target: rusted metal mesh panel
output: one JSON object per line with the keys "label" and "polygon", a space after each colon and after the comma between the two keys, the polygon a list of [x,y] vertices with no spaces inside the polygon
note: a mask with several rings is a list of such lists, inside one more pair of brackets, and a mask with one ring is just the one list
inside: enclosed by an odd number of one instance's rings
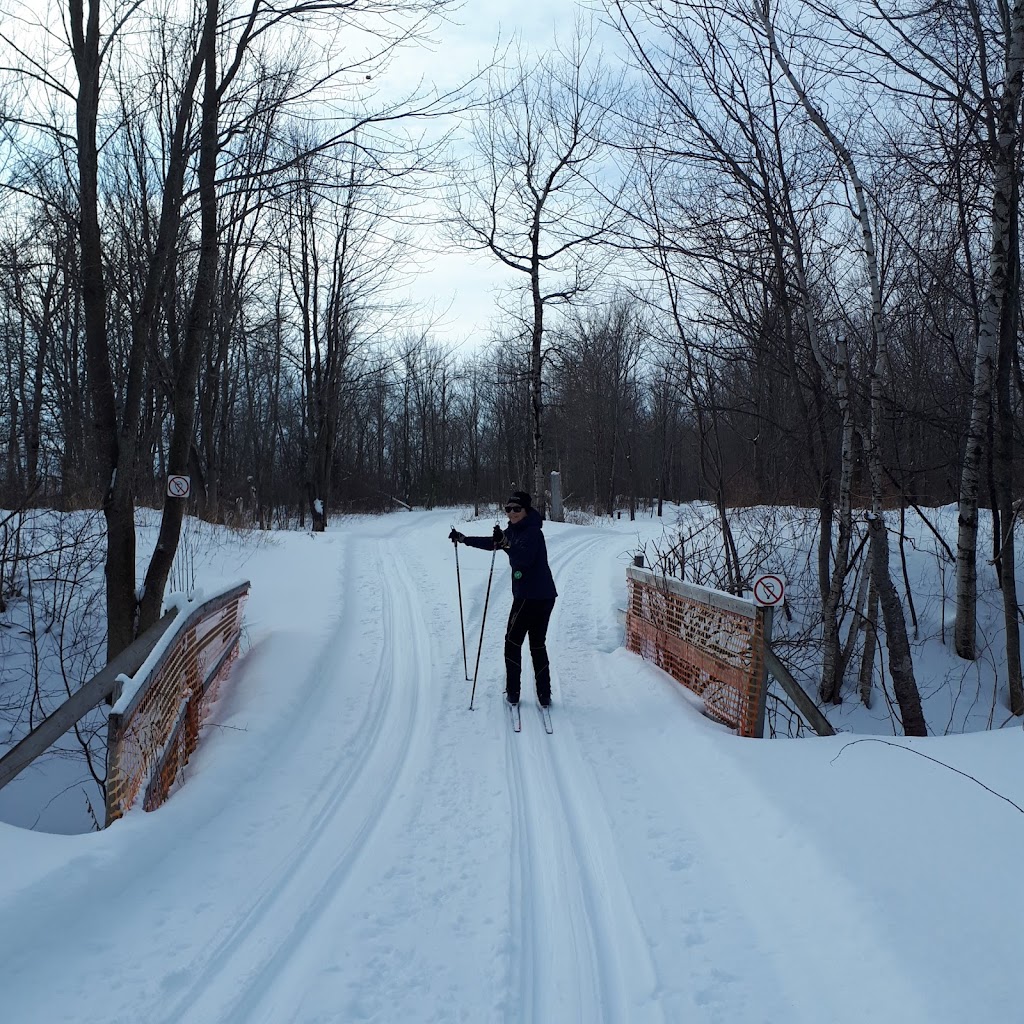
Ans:
{"label": "rusted metal mesh panel", "polygon": [[181,770],[196,747],[200,727],[219,685],[236,657],[245,593],[211,610],[208,615],[190,617],[141,688],[138,696],[124,715],[110,715],[108,745],[107,824],[123,815],[145,790],[144,809],[155,809],[165,800]]}
{"label": "rusted metal mesh panel", "polygon": [[630,650],[653,662],[690,690],[702,697],[707,713],[745,736],[758,736],[759,711],[764,674],[763,614],[747,616],[674,593],[656,585],[629,578],[629,599],[627,611],[627,645]]}

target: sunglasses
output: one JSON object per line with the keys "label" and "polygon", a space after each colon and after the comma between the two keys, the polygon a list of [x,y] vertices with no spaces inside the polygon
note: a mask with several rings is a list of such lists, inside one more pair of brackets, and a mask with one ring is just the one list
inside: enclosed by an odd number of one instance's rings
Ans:
{"label": "sunglasses", "polygon": [[504,510],[508,513],[517,513],[522,511],[522,507],[518,505],[505,505]]}

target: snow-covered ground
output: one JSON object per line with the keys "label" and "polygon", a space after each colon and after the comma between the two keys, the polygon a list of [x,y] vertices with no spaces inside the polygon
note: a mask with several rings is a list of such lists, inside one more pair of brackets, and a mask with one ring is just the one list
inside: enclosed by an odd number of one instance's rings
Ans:
{"label": "snow-covered ground", "polygon": [[[1024,896],[1017,881],[1024,838],[1024,735],[1019,727],[914,741],[891,736],[887,710],[875,737],[848,733],[829,739],[741,740],[707,719],[678,684],[621,648],[624,569],[633,550],[662,531],[652,520],[545,526],[559,596],[548,637],[553,667],[554,735],[545,736],[524,677],[523,731],[511,733],[502,702],[501,643],[510,597],[507,562],[498,554],[473,712],[464,672],[453,550],[445,534],[467,514],[447,510],[339,520],[324,536],[293,533],[201,547],[196,572],[200,586],[251,578],[244,656],[225,685],[183,785],[157,813],[133,812],[104,832],[68,836],[0,824],[0,1020],[14,1024],[414,1022],[824,1024],[1015,1024],[1023,1019],[1018,970],[1024,927]],[[473,669],[491,557],[460,547],[470,675]],[[936,679],[951,670],[927,620],[938,606],[919,615],[939,654],[921,657]],[[31,775],[2,791],[8,810],[32,787]],[[490,533],[490,518],[464,531]]]}

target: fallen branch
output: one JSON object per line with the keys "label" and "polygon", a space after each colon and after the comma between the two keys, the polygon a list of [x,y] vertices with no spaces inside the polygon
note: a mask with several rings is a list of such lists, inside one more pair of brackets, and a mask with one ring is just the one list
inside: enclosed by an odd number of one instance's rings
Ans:
{"label": "fallen branch", "polygon": [[842,747],[829,764],[834,764],[845,749],[854,745],[870,742],[881,743],[916,755],[941,766],[973,782],[993,795],[1006,802],[1024,815],[1024,809],[1012,800],[989,787],[975,777],[939,760],[914,749],[894,742],[871,737],[859,739],[846,744]]}

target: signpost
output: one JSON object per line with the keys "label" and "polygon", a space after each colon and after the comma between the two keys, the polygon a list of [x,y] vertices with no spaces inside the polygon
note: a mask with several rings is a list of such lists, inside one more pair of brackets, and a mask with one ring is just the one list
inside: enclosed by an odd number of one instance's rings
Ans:
{"label": "signpost", "polygon": [[753,586],[753,599],[760,606],[774,608],[782,603],[785,595],[785,583],[779,576],[772,574],[764,574],[755,579]]}
{"label": "signpost", "polygon": [[191,492],[190,477],[185,475],[169,475],[167,482],[167,493],[169,497],[185,499],[189,497]]}

